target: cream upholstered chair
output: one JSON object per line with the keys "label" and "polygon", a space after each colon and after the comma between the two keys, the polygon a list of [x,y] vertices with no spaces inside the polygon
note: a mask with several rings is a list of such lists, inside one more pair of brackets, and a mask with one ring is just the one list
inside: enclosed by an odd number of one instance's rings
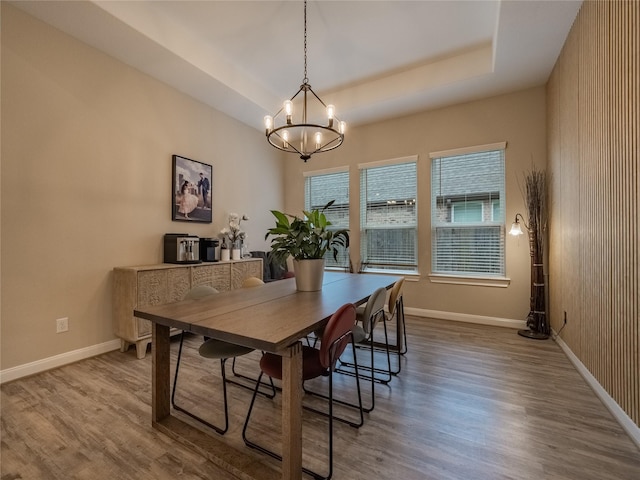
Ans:
{"label": "cream upholstered chair", "polygon": [[[220,434],[224,434],[228,429],[228,411],[227,392],[226,387],[227,381],[225,373],[225,363],[228,358],[232,358],[252,352],[253,349],[211,338],[206,340],[199,348],[199,353],[202,357],[220,360],[224,403],[224,426],[220,427],[190,412],[176,403],[176,394],[179,370],[182,354],[185,332],[181,334],[171,399],[172,404],[175,410],[182,412],[203,424],[211,428]],[[196,301],[217,294],[217,290],[210,286],[202,285],[193,288],[184,298]]]}
{"label": "cream upholstered chair", "polygon": [[[356,373],[357,389],[360,406],[360,422],[356,423],[334,416],[333,411],[333,373],[338,359],[350,342],[355,351],[352,329],[355,322],[355,308],[353,304],[345,304],[334,313],[329,320],[324,330],[319,350],[307,345],[303,345],[302,382],[324,376],[329,377],[329,404],[328,413],[308,407],[304,408],[329,417],[329,471],[326,477],[303,467],[303,471],[317,479],[331,479],[333,468],[333,419],[347,423],[356,428],[360,427],[364,421],[358,377]],[[265,374],[272,378],[282,380],[282,357],[276,354],[264,353],[260,361],[261,372],[256,384],[243,429],[242,435],[245,444],[277,459],[282,460],[281,455],[248,439],[247,431],[251,415],[262,376]]]}
{"label": "cream upholstered chair", "polygon": [[242,286],[244,288],[249,288],[264,285],[264,281],[257,277],[256,277],[250,276],[252,277],[248,277],[243,281]]}
{"label": "cream upholstered chair", "polygon": [[403,345],[400,342],[400,338],[396,338],[396,345],[392,344],[388,345],[390,352],[398,354],[398,369],[391,372],[395,375],[400,374],[401,366],[400,355],[405,355],[408,350],[407,344],[406,327],[404,312],[403,294],[404,278],[400,278],[392,287],[389,294],[388,307],[389,315],[385,321],[391,321],[395,319],[397,325],[397,330],[402,335]]}
{"label": "cream upholstered chair", "polygon": [[[387,334],[386,326],[387,322],[395,320],[399,331],[402,336],[403,344],[400,343],[400,338],[396,338],[396,344],[390,344],[386,337],[384,342],[373,341],[375,349],[387,351],[391,354],[396,354],[398,357],[398,362],[397,369],[391,371],[391,375],[398,375],[401,370],[401,366],[400,356],[407,354],[407,344],[406,327],[404,313],[403,290],[405,279],[401,277],[390,289],[388,297],[388,315],[384,316],[385,328],[385,338]],[[357,311],[359,319],[364,313],[364,307],[358,307]]]}
{"label": "cream upholstered chair", "polygon": [[[392,377],[390,356],[385,318],[384,308],[387,296],[386,288],[382,287],[373,292],[370,296],[365,306],[356,310],[356,323],[353,328],[353,338],[355,343],[361,345],[370,351],[370,365],[358,364],[361,379],[368,379],[371,383],[371,407],[363,407],[364,412],[371,412],[375,406],[375,383],[388,383]],[[374,332],[377,325],[381,319],[384,327],[384,341],[386,357],[386,369],[376,368],[375,366],[374,343]],[[340,365],[349,369],[339,368],[339,372],[355,376],[354,363],[340,360]],[[369,371],[368,375],[365,371]]]}

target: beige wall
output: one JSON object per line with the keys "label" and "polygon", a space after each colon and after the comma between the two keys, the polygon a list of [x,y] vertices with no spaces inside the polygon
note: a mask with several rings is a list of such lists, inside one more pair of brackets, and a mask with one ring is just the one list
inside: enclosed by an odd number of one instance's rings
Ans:
{"label": "beige wall", "polygon": [[[229,211],[248,214],[252,219],[245,223],[251,249],[264,249],[264,233],[270,224],[269,209],[283,207],[281,157],[265,143],[263,135],[70,37],[2,2],[2,114],[1,204],[2,226],[1,249],[1,370],[113,340],[111,320],[111,269],[116,266],[161,263],[163,233],[181,231],[203,236],[214,236],[222,227]],[[178,154],[213,165],[213,224],[189,224],[171,221],[171,154]],[[55,318],[69,317],[69,332],[55,334]]]}
{"label": "beige wall", "polygon": [[351,255],[353,263],[359,262],[359,225],[358,214],[359,182],[357,164],[414,155],[418,155],[419,274],[419,281],[406,284],[405,305],[411,308],[508,319],[524,320],[529,310],[530,278],[528,244],[526,240],[506,237],[506,269],[512,283],[506,288],[433,284],[428,278],[431,263],[430,238],[430,152],[506,141],[506,209],[508,227],[517,212],[524,212],[524,204],[519,186],[523,173],[534,165],[544,169],[546,162],[546,146],[545,95],[544,86],[519,92],[350,129],[343,145],[335,151],[314,156],[306,164],[292,155],[286,162],[286,207],[289,212],[299,212],[304,206],[304,172],[347,165],[350,169],[351,227],[352,240]]}
{"label": "beige wall", "polygon": [[640,3],[633,2],[584,2],[548,84],[549,164],[553,180],[551,189],[550,272],[552,326],[556,331],[563,327],[562,316],[567,312],[567,323],[561,334],[564,341],[600,384],[636,424],[640,425],[640,146],[640,29]]}
{"label": "beige wall", "polygon": [[[306,164],[293,155],[286,156],[283,178],[278,151],[268,148],[260,134],[28,16],[3,3],[2,58],[2,369],[111,340],[110,270],[115,266],[160,262],[162,233],[185,229],[202,237],[217,233],[229,210],[250,214],[252,220],[247,223],[251,248],[264,248],[263,232],[273,223],[267,210],[284,206],[287,211],[299,211],[303,205],[303,171],[349,165],[351,174],[352,259],[359,260],[357,163],[414,155],[419,155],[419,281],[406,285],[406,303],[409,308],[508,319],[525,320],[529,304],[529,261],[527,241],[506,237],[507,276],[512,280],[507,288],[432,284],[430,280],[430,229],[429,152],[506,141],[507,201],[507,224],[524,205],[518,183],[532,164],[542,167],[546,162],[545,91],[542,87],[350,129],[344,145],[336,151],[316,156]],[[170,159],[173,152],[214,165],[214,226],[169,221]],[[55,318],[69,316],[70,332],[55,335]],[[11,252],[32,252],[26,258]]]}

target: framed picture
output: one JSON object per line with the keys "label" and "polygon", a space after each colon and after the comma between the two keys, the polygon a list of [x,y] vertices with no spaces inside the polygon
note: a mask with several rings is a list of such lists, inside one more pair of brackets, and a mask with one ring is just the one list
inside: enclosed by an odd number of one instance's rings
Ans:
{"label": "framed picture", "polygon": [[178,221],[212,223],[212,166],[201,162],[177,155],[172,155],[172,220]]}

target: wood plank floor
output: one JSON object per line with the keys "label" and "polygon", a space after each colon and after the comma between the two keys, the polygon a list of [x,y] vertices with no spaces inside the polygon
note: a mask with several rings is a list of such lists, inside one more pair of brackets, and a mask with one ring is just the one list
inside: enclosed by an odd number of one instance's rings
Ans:
{"label": "wood plank floor", "polygon": [[[497,479],[640,480],[640,451],[620,427],[552,340],[536,341],[519,337],[514,330],[408,317],[409,353],[402,361],[402,373],[387,386],[376,386],[376,407],[359,430],[337,423],[335,433],[335,479],[430,479],[439,480]],[[151,428],[151,357],[138,361],[133,348],[126,353],[116,351],[1,386],[1,479],[241,479],[225,472],[196,453]],[[198,357],[197,350],[202,338],[189,336],[179,383],[181,405],[220,422],[220,365]],[[221,440],[244,454],[279,470],[279,463],[243,446],[241,431],[251,392],[230,384],[230,430]],[[274,401],[259,396],[248,435],[278,449],[280,395]],[[324,472],[326,453],[326,418],[304,411],[304,464]],[[256,375],[258,353],[241,358],[237,370]],[[352,378],[338,374],[336,395],[351,391]],[[364,384],[365,402],[370,402],[370,384]],[[175,363],[177,340],[171,345]],[[325,378],[313,387],[325,388]],[[306,395],[305,402],[318,402]]]}

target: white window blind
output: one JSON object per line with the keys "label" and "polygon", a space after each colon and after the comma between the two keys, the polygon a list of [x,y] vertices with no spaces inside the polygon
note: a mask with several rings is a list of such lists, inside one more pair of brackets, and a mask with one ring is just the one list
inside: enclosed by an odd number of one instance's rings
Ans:
{"label": "white window blind", "polygon": [[505,182],[504,147],[496,150],[486,150],[448,156],[439,156],[432,158],[431,182],[432,202],[432,273],[463,275],[505,276],[504,247],[505,230],[504,226]]}
{"label": "white window blind", "polygon": [[362,267],[365,271],[369,269],[404,271],[417,271],[417,164],[414,160],[409,162],[370,166],[361,165],[360,180],[361,244]]}
{"label": "white window blind", "polygon": [[[332,200],[335,200],[334,204],[324,212],[327,218],[332,224],[329,229],[334,230],[345,229],[349,229],[349,176],[348,171],[341,171],[341,172],[310,174],[305,178],[305,210],[321,209]],[[327,252],[326,258],[326,266],[345,268],[349,267],[349,263],[348,250],[341,248],[336,262],[331,252]]]}

